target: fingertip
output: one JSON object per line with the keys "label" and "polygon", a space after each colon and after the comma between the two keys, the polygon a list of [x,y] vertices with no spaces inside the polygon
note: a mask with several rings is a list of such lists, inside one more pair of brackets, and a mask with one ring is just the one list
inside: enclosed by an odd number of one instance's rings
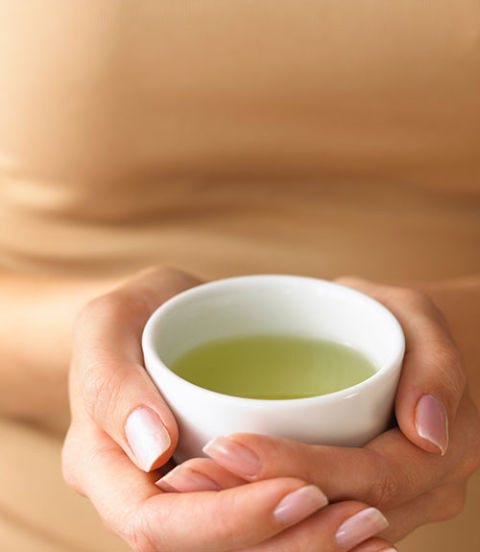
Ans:
{"label": "fingertip", "polygon": [[212,491],[218,491],[223,488],[210,477],[203,473],[186,468],[180,464],[160,479],[160,480],[155,483],[161,489],[168,492],[189,492]]}
{"label": "fingertip", "polygon": [[177,492],[179,491],[175,488],[162,478],[154,483],[160,489],[165,492]]}
{"label": "fingertip", "polygon": [[397,549],[393,547],[393,545],[382,539],[375,538],[373,539],[369,539],[357,547],[353,548],[351,552],[397,552]]}
{"label": "fingertip", "polygon": [[142,405],[134,409],[128,416],[125,425],[125,435],[129,446],[133,454],[135,462],[139,468],[146,472],[149,472],[160,467],[170,456],[173,449],[173,443],[169,431],[158,414],[150,408]]}
{"label": "fingertip", "polygon": [[398,424],[405,437],[413,444],[426,452],[444,457],[447,451],[449,442],[449,416],[444,402],[436,396],[430,393],[422,393],[415,399],[404,392],[397,395],[395,411]]}
{"label": "fingertip", "polygon": [[442,401],[436,397],[430,394],[425,394],[418,400],[415,411],[415,426],[417,434],[421,438],[424,445],[430,451],[444,456],[447,450],[449,438],[448,431],[448,418],[447,411]]}
{"label": "fingertip", "polygon": [[315,485],[306,485],[289,493],[280,500],[273,512],[274,517],[279,524],[287,526],[295,524],[308,517],[328,504],[328,499],[324,493]]}
{"label": "fingertip", "polygon": [[206,454],[220,465],[233,473],[250,480],[256,479],[261,469],[261,461],[255,451],[236,440],[230,437],[225,437],[221,436],[209,441],[202,450]]}
{"label": "fingertip", "polygon": [[[339,283],[343,285],[352,286],[352,287],[358,285],[358,286],[372,284],[370,280],[351,274],[347,274],[336,278],[332,281]],[[374,284],[377,286],[378,288],[378,284]]]}
{"label": "fingertip", "polygon": [[378,509],[371,507],[366,507],[356,512],[345,519],[337,529],[335,536],[335,540],[338,546],[342,549],[350,550],[372,537],[385,530],[389,525],[388,521],[385,517]]}

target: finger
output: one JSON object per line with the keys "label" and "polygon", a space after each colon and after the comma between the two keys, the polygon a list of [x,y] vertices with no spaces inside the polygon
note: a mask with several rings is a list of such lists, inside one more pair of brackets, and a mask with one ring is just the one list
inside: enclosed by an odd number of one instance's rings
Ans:
{"label": "finger", "polygon": [[250,546],[269,538],[308,517],[326,505],[326,498],[319,489],[300,480],[291,478],[272,479],[218,492],[214,491],[197,493],[162,493],[151,481],[151,474],[145,474],[136,469],[118,447],[105,435],[94,438],[90,435],[87,442],[94,444],[93,452],[83,452],[81,481],[83,490],[93,503],[108,527],[121,536],[136,550],[188,550],[194,552],[209,552],[235,550]]}
{"label": "finger", "polygon": [[393,542],[397,542],[414,531],[415,529],[428,523],[444,521],[454,518],[463,510],[465,504],[466,492],[465,483],[445,485],[437,488],[416,498],[409,502],[404,504],[398,508],[388,511],[387,514],[390,524],[389,528],[385,532],[385,537]]}
{"label": "finger", "polygon": [[83,311],[76,325],[70,386],[73,410],[76,417],[88,417],[111,436],[140,468],[146,471],[159,467],[171,454],[175,447],[178,433],[174,417],[144,369],[140,344],[142,329],[151,312],[171,295],[195,284],[197,281],[183,274],[166,270],[150,270],[127,282],[116,290],[90,303]]}
{"label": "finger", "polygon": [[457,462],[456,454],[463,450],[464,445],[458,447],[451,459],[450,455],[445,458],[427,453],[411,443],[397,428],[384,433],[365,447],[357,448],[309,445],[292,440],[254,434],[237,434],[212,440],[203,450],[221,466],[248,481],[287,476],[297,477],[319,485],[332,502],[349,497],[364,501],[383,510],[407,501],[439,485],[440,480],[449,473],[452,461]]}
{"label": "finger", "polygon": [[[318,485],[333,502],[349,497],[366,502],[383,510],[394,508],[438,487],[449,483],[461,483],[477,469],[480,457],[479,425],[471,399],[466,395],[460,406],[452,434],[452,445],[444,457],[430,454],[415,446],[397,429],[385,432],[362,448],[332,447],[308,445],[296,441],[252,434],[237,434],[213,441],[205,450],[224,468],[249,481],[274,477],[294,476]],[[234,479],[229,481],[227,475],[214,469],[215,464],[196,459],[195,471],[213,479],[221,486],[226,488],[236,483]],[[172,477],[182,477],[181,465]],[[202,483],[196,480],[197,490],[202,490]]]}
{"label": "finger", "polygon": [[443,315],[423,293],[413,290],[377,285],[363,280],[351,279],[341,279],[337,281],[370,295],[385,305],[398,319],[404,331],[406,339],[406,348],[401,377],[396,398],[396,414],[398,422],[403,432],[413,443],[429,452],[444,454],[448,446],[449,426],[453,424],[458,406],[465,390],[466,378],[462,365],[459,352],[449,332]]}
{"label": "finger", "polygon": [[[462,510],[465,499],[465,489],[463,485],[452,485],[440,488],[421,496],[399,508],[390,511],[386,513],[389,523],[389,527],[381,530],[382,534],[389,541],[378,538],[369,538],[357,546],[353,545],[352,552],[394,552],[396,548],[390,543],[397,542],[420,526],[426,523],[442,521],[456,516]],[[254,552],[291,550],[314,551],[321,550],[326,552],[332,549],[337,550],[332,543],[332,536],[335,532],[335,522],[333,528],[329,528],[325,522],[327,515],[331,513],[333,508],[341,506],[342,510],[336,513],[343,516],[343,508],[347,505],[349,511],[345,513],[345,518],[361,510],[362,506],[357,502],[345,502],[329,506],[307,520],[254,548]]]}
{"label": "finger", "polygon": [[[459,513],[465,504],[465,485],[463,481],[458,483],[443,485],[412,499],[403,502],[402,506],[398,507],[402,502],[399,496],[391,497],[388,502],[397,504],[396,508],[387,512],[390,523],[390,528],[386,534],[394,543],[410,533],[418,527],[426,523],[448,519]],[[228,473],[218,472],[212,463],[204,462],[200,459],[195,459],[194,464],[197,476],[193,478],[192,484],[196,490],[209,490],[210,486],[201,480],[202,474],[215,480],[217,485],[227,488],[235,481],[228,481]],[[173,480],[173,485],[178,491],[183,491],[182,486],[189,491],[189,473],[183,474],[184,464],[177,467]],[[369,550],[387,550],[392,547],[382,540],[374,543],[369,543],[370,548],[365,548],[365,552]],[[395,489],[390,485],[381,485],[382,492],[391,493]],[[321,481],[327,493],[332,498],[331,490],[325,481]],[[419,450],[406,440],[401,433],[397,431],[398,436],[407,442],[413,450]],[[362,472],[354,471],[355,479],[362,478]],[[304,549],[296,546],[296,548],[284,548],[288,550]],[[340,476],[339,481],[343,481],[342,473],[334,475]],[[295,538],[300,540],[304,539],[300,534]],[[306,540],[310,538],[306,528]],[[430,460],[432,455],[423,454]],[[378,491],[373,491],[373,495],[378,496]],[[312,480],[319,483],[319,477]],[[307,474],[301,476],[308,480]],[[328,466],[323,466],[329,471]],[[298,477],[298,472],[293,471]],[[335,480],[332,485],[337,485]],[[438,484],[438,479],[434,482]],[[359,548],[359,552],[364,548]],[[350,483],[349,479],[346,484]]]}
{"label": "finger", "polygon": [[[254,547],[249,549],[249,552],[290,552],[300,550],[304,552],[340,552],[350,550],[386,529],[388,525],[386,518],[377,510],[359,502],[346,501],[328,506],[301,523]],[[377,542],[386,542],[378,540]]]}
{"label": "finger", "polygon": [[385,540],[376,538],[374,539],[370,539],[366,541],[359,546],[354,548],[351,552],[396,552],[396,548],[390,543]]}
{"label": "finger", "polygon": [[155,483],[161,489],[168,492],[189,492],[226,489],[245,484],[245,480],[233,474],[220,466],[211,459],[203,458],[195,458],[182,463],[177,466],[166,474]]}

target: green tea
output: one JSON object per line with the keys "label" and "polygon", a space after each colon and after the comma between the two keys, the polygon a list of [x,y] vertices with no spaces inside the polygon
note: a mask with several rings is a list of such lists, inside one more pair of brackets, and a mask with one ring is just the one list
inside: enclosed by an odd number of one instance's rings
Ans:
{"label": "green tea", "polygon": [[188,351],[175,360],[170,367],[173,371],[184,379],[199,386],[220,393],[242,397],[262,399],[290,399],[315,396],[329,393],[352,386],[366,379],[375,373],[375,366],[367,357],[357,350],[342,344],[326,340],[304,338],[290,335],[256,335],[254,336],[239,336],[207,342]]}

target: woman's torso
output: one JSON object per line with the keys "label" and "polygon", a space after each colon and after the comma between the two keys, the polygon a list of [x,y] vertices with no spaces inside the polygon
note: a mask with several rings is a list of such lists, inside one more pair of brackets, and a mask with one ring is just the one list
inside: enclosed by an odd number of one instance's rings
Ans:
{"label": "woman's torso", "polygon": [[480,165],[480,26],[475,2],[425,4],[412,1],[406,3],[301,1],[283,0],[176,2],[107,1],[79,6],[61,1],[0,4],[0,262],[10,268],[39,271],[126,271],[153,262],[170,262],[211,277],[233,273],[264,271],[303,272],[327,276],[345,272],[386,279],[422,279],[454,276],[478,270]]}

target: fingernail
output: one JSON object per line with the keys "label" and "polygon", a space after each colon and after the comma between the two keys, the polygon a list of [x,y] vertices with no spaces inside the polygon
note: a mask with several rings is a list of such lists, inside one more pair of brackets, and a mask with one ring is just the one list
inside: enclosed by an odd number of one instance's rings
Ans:
{"label": "fingernail", "polygon": [[364,545],[355,548],[355,552],[398,552],[396,548],[391,547],[385,548],[381,545],[375,544],[371,544],[373,545]]}
{"label": "fingernail", "polygon": [[315,512],[328,504],[328,499],[320,489],[313,485],[308,485],[294,491],[284,497],[275,508],[274,516],[279,524],[286,525],[292,525],[306,518]]}
{"label": "fingernail", "polygon": [[127,419],[125,426],[125,433],[129,444],[135,456],[138,466],[145,471],[150,471],[154,466],[159,457],[165,453],[169,448],[171,444],[171,439],[165,427],[157,414],[149,408],[145,407],[139,407],[131,413]]}
{"label": "fingernail", "polygon": [[163,490],[171,492],[173,490],[179,492],[191,492],[213,490],[219,490],[222,488],[217,483],[207,476],[193,470],[180,466],[179,465],[155,483],[159,487]]}
{"label": "fingernail", "polygon": [[219,437],[204,445],[203,452],[209,456],[219,464],[231,471],[239,475],[252,478],[259,473],[261,465],[259,457],[251,450],[237,443],[226,437]]}
{"label": "fingernail", "polygon": [[374,543],[372,544],[365,544],[355,548],[355,551],[360,552],[398,552],[397,549],[396,549],[392,547],[384,548],[382,544],[379,545],[378,543]]}
{"label": "fingernail", "polygon": [[368,508],[360,511],[343,522],[337,531],[335,536],[338,546],[349,549],[361,543],[367,539],[375,535],[388,527],[388,522],[379,510],[372,508]]}
{"label": "fingernail", "polygon": [[446,410],[442,402],[433,396],[428,394],[421,397],[417,404],[415,422],[418,435],[423,438],[429,441],[438,448],[441,454],[445,455],[448,445],[448,420]]}

